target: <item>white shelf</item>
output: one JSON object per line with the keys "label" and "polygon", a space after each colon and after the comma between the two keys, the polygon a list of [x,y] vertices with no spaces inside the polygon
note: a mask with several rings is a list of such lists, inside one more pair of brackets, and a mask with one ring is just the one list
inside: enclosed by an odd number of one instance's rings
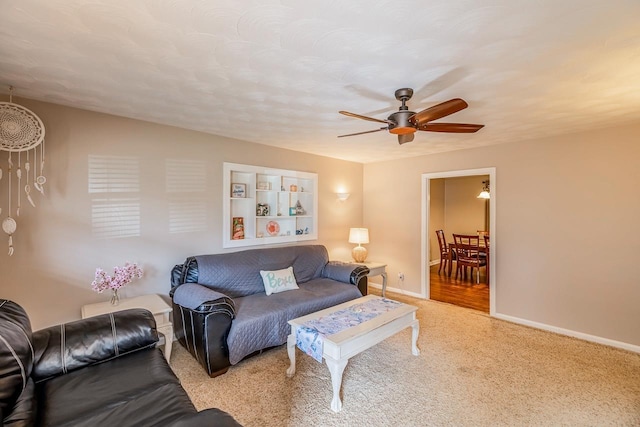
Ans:
{"label": "white shelf", "polygon": [[[318,215],[317,186],[318,181],[317,174],[313,173],[269,168],[224,162],[223,193],[223,248],[230,248],[312,240],[317,240]],[[244,239],[232,240],[232,229],[234,218],[242,218],[244,225]],[[245,198],[231,197],[231,184],[242,184],[246,187]],[[276,222],[280,228],[279,235],[271,237],[266,230],[269,222]],[[268,205],[269,215],[256,215],[258,204]],[[298,215],[289,215],[290,208],[295,208],[299,202],[305,213]]]}

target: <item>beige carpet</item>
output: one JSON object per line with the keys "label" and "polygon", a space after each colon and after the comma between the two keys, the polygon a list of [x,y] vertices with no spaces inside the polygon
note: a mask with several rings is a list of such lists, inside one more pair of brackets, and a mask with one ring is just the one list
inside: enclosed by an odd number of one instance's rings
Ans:
{"label": "beige carpet", "polygon": [[[604,425],[640,426],[640,355],[493,319],[481,313],[442,303],[412,299],[411,303],[417,305],[421,328],[419,339],[420,357],[412,356],[410,348],[410,328],[351,359],[345,370],[342,388],[343,410],[337,414],[330,411],[331,383],[328,368],[297,350],[297,373],[292,379],[287,378],[285,372],[289,364],[285,345],[234,365],[225,375],[211,379],[184,348],[177,343],[171,360],[173,368],[198,409],[217,407],[227,411],[245,426],[492,426],[600,426]],[[401,296],[389,295],[402,301]]]}

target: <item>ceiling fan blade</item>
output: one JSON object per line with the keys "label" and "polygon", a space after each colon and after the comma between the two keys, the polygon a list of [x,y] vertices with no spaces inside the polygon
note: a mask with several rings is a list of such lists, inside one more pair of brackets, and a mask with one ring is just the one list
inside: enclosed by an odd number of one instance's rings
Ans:
{"label": "ceiling fan blade", "polygon": [[463,100],[459,98],[455,98],[433,106],[415,114],[408,119],[412,124],[420,126],[429,122],[449,115],[459,111],[468,107],[468,104]]}
{"label": "ceiling fan blade", "polygon": [[354,84],[350,84],[345,87],[352,90],[358,94],[365,97],[387,103],[390,103],[390,99],[387,94],[379,93],[375,91],[359,85]]}
{"label": "ceiling fan blade", "polygon": [[382,127],[382,128],[374,130],[367,131],[349,134],[341,135],[338,136],[338,138],[352,136],[377,132],[384,130],[388,130],[388,127]]}
{"label": "ceiling fan blade", "polygon": [[440,132],[463,133],[473,133],[479,130],[484,127],[484,125],[472,124],[450,123],[426,123],[426,124],[418,126],[418,129],[422,131]]}
{"label": "ceiling fan blade", "polygon": [[462,80],[469,73],[460,67],[456,67],[440,75],[415,91],[413,97],[414,102],[423,103],[427,98],[431,98],[435,95],[452,86]]}
{"label": "ceiling fan blade", "polygon": [[414,140],[414,133],[411,133],[407,134],[402,134],[398,135],[398,142],[400,145],[410,142]]}
{"label": "ceiling fan blade", "polygon": [[339,113],[347,116],[375,122],[386,123],[386,124],[391,123],[387,120],[383,120],[369,117],[349,112],[345,111],[339,111]]}

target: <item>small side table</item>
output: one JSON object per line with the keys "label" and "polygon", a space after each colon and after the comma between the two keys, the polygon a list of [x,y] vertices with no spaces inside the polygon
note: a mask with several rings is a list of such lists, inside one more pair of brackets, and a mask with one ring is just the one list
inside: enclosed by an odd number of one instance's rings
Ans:
{"label": "small side table", "polygon": [[356,262],[353,260],[343,261],[345,262],[361,265],[368,267],[370,271],[367,277],[382,276],[383,281],[382,286],[382,296],[385,297],[387,282],[386,264],[382,263],[374,262],[369,262],[369,261],[361,263]]}
{"label": "small side table", "polygon": [[170,362],[173,338],[173,328],[169,316],[172,310],[170,306],[157,294],[152,294],[148,295],[144,295],[131,298],[126,298],[120,299],[119,305],[113,305],[109,302],[97,303],[82,306],[81,311],[81,315],[83,319],[89,317],[134,308],[141,308],[149,310],[154,316],[158,333],[163,334],[165,343],[164,354],[167,362]]}

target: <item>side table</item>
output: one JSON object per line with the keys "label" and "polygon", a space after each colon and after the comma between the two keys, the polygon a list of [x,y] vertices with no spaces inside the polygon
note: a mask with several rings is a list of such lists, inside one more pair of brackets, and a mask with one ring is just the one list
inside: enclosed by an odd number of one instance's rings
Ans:
{"label": "side table", "polygon": [[149,295],[144,295],[131,298],[126,298],[120,299],[119,305],[113,305],[109,302],[97,303],[82,306],[81,311],[81,315],[83,319],[89,317],[134,308],[141,308],[149,310],[155,318],[157,331],[164,336],[164,354],[167,362],[170,362],[173,338],[173,328],[169,316],[172,310],[170,306],[157,294],[151,294]]}
{"label": "side table", "polygon": [[361,265],[368,267],[370,271],[367,277],[382,276],[383,281],[382,286],[382,296],[385,297],[387,282],[386,264],[382,263],[375,262],[371,262],[367,261],[362,263],[356,262],[353,260],[349,260],[347,261],[343,261],[354,264]]}

